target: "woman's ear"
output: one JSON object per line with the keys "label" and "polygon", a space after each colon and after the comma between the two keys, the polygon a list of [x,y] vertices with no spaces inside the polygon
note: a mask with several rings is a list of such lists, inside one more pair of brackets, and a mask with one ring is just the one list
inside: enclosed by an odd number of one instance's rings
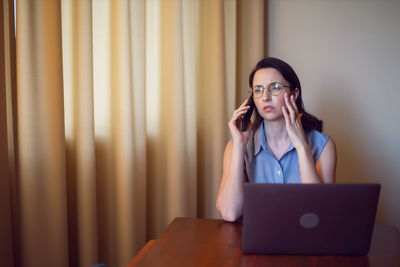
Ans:
{"label": "woman's ear", "polygon": [[298,88],[296,88],[293,93],[295,100],[296,102],[299,95],[300,92]]}

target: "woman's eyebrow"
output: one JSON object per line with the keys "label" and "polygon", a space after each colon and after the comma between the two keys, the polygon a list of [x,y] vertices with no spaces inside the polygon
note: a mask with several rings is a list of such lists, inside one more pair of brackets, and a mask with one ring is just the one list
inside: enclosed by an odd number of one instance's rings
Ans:
{"label": "woman's eyebrow", "polygon": [[[281,83],[283,84],[285,82],[281,81],[272,81],[266,84],[267,85],[274,83],[278,83],[276,82]],[[265,86],[262,84],[258,83],[254,83],[253,87],[254,86]]]}

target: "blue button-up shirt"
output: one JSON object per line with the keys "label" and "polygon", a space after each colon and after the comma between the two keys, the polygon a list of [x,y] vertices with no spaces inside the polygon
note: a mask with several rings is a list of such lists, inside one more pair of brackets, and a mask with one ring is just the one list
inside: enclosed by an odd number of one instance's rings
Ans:
{"label": "blue button-up shirt", "polygon": [[[264,123],[262,122],[260,126],[256,131],[252,133],[252,137],[249,141],[245,155],[245,170],[247,178],[247,181],[258,183],[301,183],[301,178],[297,151],[291,143],[287,150],[279,160],[275,158],[271,149],[267,143],[264,131]],[[314,161],[316,163],[322,152],[329,138],[329,136],[314,130],[306,133],[306,137],[311,150]]]}

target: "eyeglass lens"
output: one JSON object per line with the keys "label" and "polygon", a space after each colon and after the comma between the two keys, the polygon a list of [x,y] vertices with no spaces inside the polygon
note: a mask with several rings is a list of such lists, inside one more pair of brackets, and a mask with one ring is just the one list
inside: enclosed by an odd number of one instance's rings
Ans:
{"label": "eyeglass lens", "polygon": [[[270,94],[275,96],[278,95],[279,95],[283,88],[283,86],[281,83],[277,82],[273,82],[267,86],[267,88]],[[262,85],[256,85],[255,87],[254,85],[253,91],[255,96],[258,97],[262,96],[265,89]]]}

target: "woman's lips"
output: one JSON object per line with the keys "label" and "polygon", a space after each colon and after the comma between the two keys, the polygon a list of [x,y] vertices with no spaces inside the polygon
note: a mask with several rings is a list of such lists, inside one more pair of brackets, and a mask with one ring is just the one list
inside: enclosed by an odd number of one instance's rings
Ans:
{"label": "woman's lips", "polygon": [[274,108],[271,106],[267,106],[262,109],[266,112],[271,112]]}

